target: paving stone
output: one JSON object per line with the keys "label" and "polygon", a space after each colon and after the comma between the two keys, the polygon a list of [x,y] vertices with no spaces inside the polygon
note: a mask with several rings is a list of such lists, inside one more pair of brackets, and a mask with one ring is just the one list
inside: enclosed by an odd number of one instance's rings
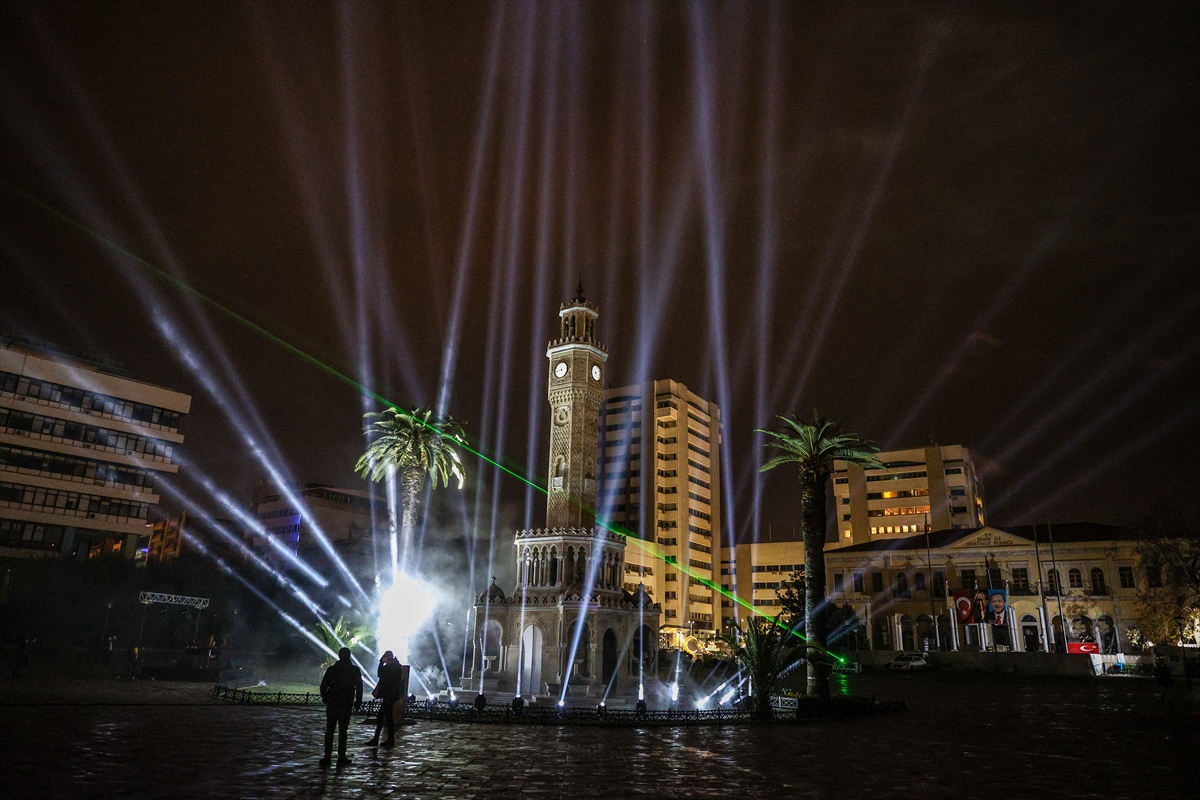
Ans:
{"label": "paving stone", "polygon": [[371,730],[358,723],[351,730],[353,764],[343,769],[320,770],[324,718],[321,710],[254,707],[205,702],[203,691],[152,687],[97,693],[100,700],[85,704],[79,692],[65,693],[0,691],[1,756],[4,796],[163,798],[196,797],[337,798],[549,798],[604,797],[772,798],[888,796],[953,797],[1114,797],[1188,796],[1196,784],[1197,715],[1188,703],[1160,704],[1152,680],[1004,681],[989,676],[857,676],[854,692],[907,699],[910,711],[881,717],[811,724],[639,729],[470,724],[421,722],[403,728],[393,751],[360,746]]}

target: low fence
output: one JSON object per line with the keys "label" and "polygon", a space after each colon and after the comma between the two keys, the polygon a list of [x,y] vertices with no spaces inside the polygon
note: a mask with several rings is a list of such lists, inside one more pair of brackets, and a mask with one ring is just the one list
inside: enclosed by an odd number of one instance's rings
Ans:
{"label": "low fence", "polygon": [[[471,703],[441,701],[409,704],[406,710],[408,719],[483,724],[519,724],[654,727],[667,726],[676,727],[818,720],[868,716],[905,710],[904,701],[883,702],[870,698],[836,697],[827,703],[811,698],[772,697],[774,720],[765,720],[744,709],[681,710],[677,709],[649,710],[541,706],[534,703],[515,710],[511,705],[489,704],[480,709]],[[285,706],[324,706],[319,695],[314,693],[257,692],[216,685],[213,691],[214,698],[250,705]],[[361,711],[371,717],[378,712],[380,700],[371,700],[362,704]]]}

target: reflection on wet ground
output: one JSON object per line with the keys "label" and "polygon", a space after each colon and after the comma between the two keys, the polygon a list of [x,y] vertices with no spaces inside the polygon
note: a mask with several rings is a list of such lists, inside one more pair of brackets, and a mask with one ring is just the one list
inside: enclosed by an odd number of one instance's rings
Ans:
{"label": "reflection on wet ground", "polygon": [[[854,675],[847,678],[851,693],[907,700],[909,712],[875,718],[816,724],[644,730],[420,723],[406,727],[395,751],[353,747],[354,763],[341,770],[318,769],[324,715],[316,710],[246,707],[209,703],[202,687],[101,687],[91,695],[79,685],[64,693],[18,691],[10,683],[0,691],[0,758],[5,796],[102,797],[363,797],[413,798],[642,796],[715,798],[844,797],[1105,797],[1196,796],[1199,715],[1181,687],[1169,704],[1160,704],[1154,682],[1135,678],[1070,681],[1020,680],[987,675]],[[351,742],[362,743],[371,731],[356,725]]]}

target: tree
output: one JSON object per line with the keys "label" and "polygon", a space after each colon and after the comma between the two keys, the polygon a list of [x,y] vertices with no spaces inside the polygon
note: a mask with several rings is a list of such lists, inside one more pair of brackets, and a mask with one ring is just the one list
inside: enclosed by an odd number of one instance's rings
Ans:
{"label": "tree", "polygon": [[718,638],[728,645],[740,667],[749,677],[755,704],[754,714],[759,718],[769,720],[774,716],[769,697],[775,691],[781,674],[796,661],[795,651],[799,640],[789,632],[786,625],[780,623],[778,615],[774,619],[761,616],[751,616],[746,621],[745,631],[739,628],[732,634],[721,633]]}
{"label": "tree", "polygon": [[762,465],[760,471],[765,472],[784,464],[795,463],[798,468],[801,496],[802,533],[805,555],[804,608],[805,636],[807,640],[807,672],[809,692],[825,699],[829,698],[829,664],[826,655],[827,638],[825,597],[826,583],[823,549],[826,535],[826,488],[835,460],[877,469],[883,467],[874,456],[879,449],[864,442],[855,434],[840,432],[845,420],[833,421],[823,419],[815,409],[812,424],[801,422],[796,417],[780,416],[784,426],[780,431],[757,430],[773,439],[764,445],[783,451]]}
{"label": "tree", "polygon": [[312,630],[334,654],[342,647],[367,649],[367,642],[373,638],[370,628],[353,619],[347,620],[344,616],[340,616],[333,624],[323,620],[317,623]]}
{"label": "tree", "polygon": [[1138,536],[1137,552],[1146,576],[1138,591],[1140,635],[1149,641],[1163,644],[1176,641],[1182,636],[1186,640],[1193,641],[1200,627],[1200,530],[1193,528],[1173,511],[1160,510],[1146,516],[1135,525]]}
{"label": "tree", "polygon": [[411,412],[390,408],[382,412],[368,412],[363,418],[370,421],[364,433],[376,435],[356,464],[356,471],[376,482],[393,474],[398,481],[402,515],[400,530],[399,565],[393,553],[393,570],[407,571],[411,556],[421,492],[429,475],[435,489],[439,481],[448,488],[451,477],[457,479],[458,489],[462,488],[465,475],[458,448],[464,442],[461,424],[451,419],[430,421],[432,410],[415,409]]}

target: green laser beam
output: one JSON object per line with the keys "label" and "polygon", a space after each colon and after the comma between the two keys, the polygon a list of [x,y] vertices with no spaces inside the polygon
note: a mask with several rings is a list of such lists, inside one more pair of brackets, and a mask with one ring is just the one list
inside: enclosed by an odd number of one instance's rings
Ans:
{"label": "green laser beam", "polygon": [[[240,313],[201,292],[177,277],[147,261],[118,243],[51,205],[6,181],[0,180],[0,185],[64,224],[120,254],[146,271],[164,280],[179,290],[212,307],[332,377],[442,436],[442,432],[348,375],[329,365]],[[754,614],[768,619],[805,643],[844,663],[844,659],[818,645],[808,643],[808,639],[775,617],[771,617],[720,585],[695,573],[675,559],[657,552],[631,531],[618,524],[614,526],[596,517],[596,510],[585,506],[580,499],[567,495],[567,501],[594,517],[599,527],[623,537],[627,544],[632,541],[645,552]],[[474,448],[460,436],[454,439],[462,449],[547,496],[548,489]]]}

